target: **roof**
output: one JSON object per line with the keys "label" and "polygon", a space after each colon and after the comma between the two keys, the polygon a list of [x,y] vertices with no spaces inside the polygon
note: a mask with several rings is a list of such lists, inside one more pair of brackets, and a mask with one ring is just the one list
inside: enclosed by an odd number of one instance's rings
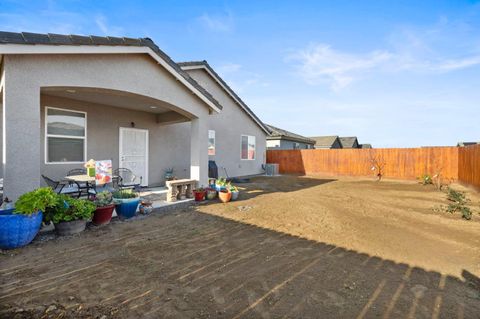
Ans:
{"label": "roof", "polygon": [[270,134],[269,128],[262,122],[248,106],[229,86],[215,71],[208,63],[205,59],[201,61],[195,61],[181,62],[177,63],[183,70],[200,69],[205,69],[220,85],[240,106],[267,134]]}
{"label": "roof", "polygon": [[364,149],[371,149],[373,148],[371,144],[367,143],[363,143],[365,144],[361,144],[360,143],[359,148]]}
{"label": "roof", "polygon": [[[160,59],[164,61],[179,75],[184,79],[219,110],[223,109],[218,101],[183,70],[149,38],[138,38],[99,36],[89,35],[91,36],[52,34],[43,34],[24,32],[19,33],[0,31],[0,45],[5,44],[38,45],[67,46],[114,46],[143,47],[150,48]],[[2,53],[0,48],[0,55]]]}
{"label": "roof", "polygon": [[316,141],[315,147],[316,146],[318,148],[328,148],[332,147],[335,142],[338,138],[338,136],[315,136],[317,137],[312,137],[310,138]]}
{"label": "roof", "polygon": [[342,148],[354,148],[355,142],[358,144],[358,142],[357,137],[353,136],[354,137],[339,137],[340,142],[342,146]]}
{"label": "roof", "polygon": [[315,140],[305,137],[289,131],[278,128],[268,124],[265,124],[271,132],[269,136],[267,136],[267,140],[274,140],[278,139],[289,140],[297,142],[301,142],[309,144],[315,144]]}
{"label": "roof", "polygon": [[480,144],[480,142],[460,142],[456,145],[459,147],[462,147],[474,145]]}

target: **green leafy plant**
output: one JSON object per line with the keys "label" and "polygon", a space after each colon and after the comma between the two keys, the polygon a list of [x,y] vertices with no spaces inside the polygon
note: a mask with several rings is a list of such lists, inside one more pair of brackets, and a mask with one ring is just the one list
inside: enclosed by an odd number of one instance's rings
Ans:
{"label": "green leafy plant", "polygon": [[194,188],[194,192],[204,192],[206,190],[203,186],[195,189]]}
{"label": "green leafy plant", "polygon": [[225,178],[223,177],[219,177],[221,178],[217,179],[216,184],[218,186],[226,186],[227,184],[227,182]]}
{"label": "green leafy plant", "polygon": [[236,186],[229,184],[229,190],[232,192],[238,192],[238,188]]}
{"label": "green leafy plant", "polygon": [[130,189],[126,189],[122,190],[118,190],[114,192],[113,193],[112,195],[114,199],[127,199],[134,198],[138,197],[138,194],[132,190]]}
{"label": "green leafy plant", "polygon": [[167,181],[175,179],[174,173],[174,169],[172,168],[168,168],[164,170],[164,177],[166,181],[167,179]]}
{"label": "green leafy plant", "polygon": [[55,205],[56,201],[56,195],[53,190],[49,187],[43,187],[30,192],[24,194],[19,197],[15,204],[15,209],[14,213],[17,214],[31,215],[39,211],[45,212],[48,207]]}
{"label": "green leafy plant", "polygon": [[109,205],[112,204],[113,200],[113,198],[112,193],[111,193],[108,191],[104,191],[97,193],[94,200],[96,207],[104,207]]}
{"label": "green leafy plant", "polygon": [[450,213],[460,212],[463,219],[470,220],[472,217],[472,210],[467,206],[470,201],[466,196],[465,192],[457,191],[451,188],[448,188],[447,193],[447,199],[452,203],[449,203],[445,210]]}
{"label": "green leafy plant", "polygon": [[433,179],[430,175],[426,174],[423,175],[418,178],[421,184],[424,185],[429,185],[433,184]]}
{"label": "green leafy plant", "polygon": [[90,219],[92,215],[96,208],[95,204],[89,200],[77,199],[72,198],[66,195],[60,194],[62,195],[56,195],[56,200],[55,205],[47,208],[45,213],[44,218],[46,222],[53,221],[53,223],[65,222],[82,219],[86,220]]}

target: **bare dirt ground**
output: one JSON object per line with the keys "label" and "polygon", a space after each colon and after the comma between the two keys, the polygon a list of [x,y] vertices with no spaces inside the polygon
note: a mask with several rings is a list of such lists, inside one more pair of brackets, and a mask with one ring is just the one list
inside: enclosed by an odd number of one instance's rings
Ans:
{"label": "bare dirt ground", "polygon": [[[455,216],[433,212],[432,207],[443,202],[443,195],[426,187],[410,183],[385,181],[381,183],[351,179],[333,180],[295,177],[255,178],[255,183],[247,184],[238,202],[206,204],[172,213],[151,215],[144,219],[113,223],[105,227],[91,228],[79,236],[45,241],[39,240],[22,249],[5,252],[0,256],[0,317],[11,318],[317,318],[480,318],[479,247],[480,214],[468,223]],[[472,199],[478,201],[478,194],[471,193]]]}

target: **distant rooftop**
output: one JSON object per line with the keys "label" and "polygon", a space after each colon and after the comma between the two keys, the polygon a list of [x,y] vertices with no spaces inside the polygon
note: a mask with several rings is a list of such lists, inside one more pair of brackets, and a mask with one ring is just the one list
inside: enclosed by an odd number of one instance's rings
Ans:
{"label": "distant rooftop", "polygon": [[267,124],[265,124],[267,127],[271,132],[270,136],[267,136],[267,140],[274,140],[281,139],[288,140],[305,143],[308,144],[315,144],[315,140],[306,137],[286,130],[278,128],[274,126]]}

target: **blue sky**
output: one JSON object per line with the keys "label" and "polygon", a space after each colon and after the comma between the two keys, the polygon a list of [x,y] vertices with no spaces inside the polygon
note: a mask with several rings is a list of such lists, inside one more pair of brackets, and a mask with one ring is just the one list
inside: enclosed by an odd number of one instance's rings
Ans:
{"label": "blue sky", "polygon": [[0,30],[142,37],[150,37],[176,61],[206,59],[238,93],[264,122],[305,135],[357,135],[361,143],[371,143],[376,147],[400,147],[434,145],[454,145],[458,141],[480,141],[480,1],[230,1],[0,1]]}

